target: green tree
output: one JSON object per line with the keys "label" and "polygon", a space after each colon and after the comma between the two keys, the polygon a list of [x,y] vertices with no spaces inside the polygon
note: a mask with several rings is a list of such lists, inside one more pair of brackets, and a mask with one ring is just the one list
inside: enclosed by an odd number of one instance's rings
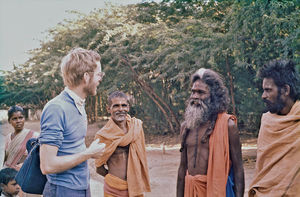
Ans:
{"label": "green tree", "polygon": [[10,72],[6,72],[2,80],[0,101],[4,104],[18,103],[35,106],[40,108],[63,89],[63,84],[59,64],[62,57],[73,47],[81,47],[96,50],[101,54],[101,61],[106,75],[98,90],[97,96],[88,98],[86,107],[90,122],[96,121],[98,116],[106,116],[106,98],[109,93],[118,89],[123,91],[131,96],[131,114],[143,119],[146,132],[157,133],[178,132],[180,123],[183,119],[186,99],[190,96],[190,75],[201,67],[210,68],[218,72],[223,76],[230,93],[231,101],[229,112],[237,115],[240,128],[256,132],[258,128],[263,106],[260,97],[261,92],[260,83],[256,76],[257,71],[265,62],[275,58],[287,58],[295,60],[299,64],[299,4],[295,1],[187,1],[181,1],[164,1],[160,3],[153,2],[127,6],[96,10],[87,15],[74,12],[78,16],[77,20],[65,21],[49,30],[49,40],[41,43],[41,47],[31,51],[31,58],[26,62]]}

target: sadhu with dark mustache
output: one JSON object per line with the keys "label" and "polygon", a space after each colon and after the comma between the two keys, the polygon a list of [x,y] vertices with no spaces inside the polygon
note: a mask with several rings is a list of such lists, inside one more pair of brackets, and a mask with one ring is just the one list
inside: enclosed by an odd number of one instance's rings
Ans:
{"label": "sadhu with dark mustache", "polygon": [[262,98],[266,105],[266,112],[262,116],[257,145],[257,150],[256,171],[248,192],[249,197],[269,196],[276,197],[300,196],[300,113],[300,78],[294,62],[290,60],[272,60],[261,67],[258,76],[261,78],[263,91]]}
{"label": "sadhu with dark mustache", "polygon": [[181,159],[178,172],[177,189],[177,197],[192,197],[197,196],[201,197],[238,196],[243,196],[244,190],[244,173],[242,161],[240,139],[235,116],[226,113],[229,102],[228,91],[223,82],[219,74],[209,69],[200,68],[191,78],[191,94],[186,106],[184,121],[181,127],[181,136],[182,140],[181,149]]}

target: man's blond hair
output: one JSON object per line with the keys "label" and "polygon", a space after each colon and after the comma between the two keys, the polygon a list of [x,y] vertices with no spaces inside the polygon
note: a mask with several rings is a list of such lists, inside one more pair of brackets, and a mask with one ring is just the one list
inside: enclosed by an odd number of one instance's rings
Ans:
{"label": "man's blond hair", "polygon": [[65,85],[70,87],[74,87],[78,86],[81,82],[83,78],[84,73],[87,72],[93,72],[97,67],[97,62],[101,61],[100,60],[100,55],[96,52],[92,50],[88,50],[81,48],[74,48],[63,58],[61,63],[60,65],[64,83]]}

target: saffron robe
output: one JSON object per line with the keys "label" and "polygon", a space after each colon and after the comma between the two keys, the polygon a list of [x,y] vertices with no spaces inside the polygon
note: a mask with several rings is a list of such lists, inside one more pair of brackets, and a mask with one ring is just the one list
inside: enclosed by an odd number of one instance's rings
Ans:
{"label": "saffron robe", "polygon": [[[229,173],[231,165],[230,158],[229,144],[228,129],[228,120],[231,119],[236,122],[236,118],[232,115],[222,113],[218,115],[214,129],[209,139],[209,153],[208,164],[207,175],[199,175],[193,176],[189,175],[185,177],[187,182],[185,182],[185,197],[197,197],[195,196],[204,197],[222,197],[226,196],[226,191],[227,181],[229,177]],[[204,189],[205,183],[206,185],[206,192]],[[230,194],[234,195],[231,190]],[[199,194],[196,192],[200,192]],[[205,182],[206,178],[206,184]]]}
{"label": "saffron robe", "polygon": [[128,190],[128,186],[127,181],[123,180],[118,177],[115,176],[111,174],[107,174],[105,177],[104,182],[104,197],[129,197]]}
{"label": "saffron robe", "polygon": [[102,157],[94,162],[97,168],[105,164],[110,157],[114,152],[118,146],[126,146],[130,144],[129,149],[127,171],[127,180],[129,196],[132,197],[143,195],[144,192],[150,192],[150,183],[149,178],[148,167],[146,158],[145,143],[144,134],[142,126],[142,121],[133,117],[132,119],[128,114],[126,118],[128,128],[128,132],[125,134],[123,130],[119,128],[111,118],[109,120],[105,126],[101,130],[97,132],[95,138],[99,138],[101,143],[106,143],[105,151]]}
{"label": "saffron robe", "polygon": [[261,121],[261,125],[258,138],[257,147],[257,153],[256,170],[254,178],[250,186],[249,193],[249,197],[258,196],[270,197],[293,196],[300,196],[300,101],[296,101],[288,114],[284,116],[270,113],[270,112],[263,114]]}

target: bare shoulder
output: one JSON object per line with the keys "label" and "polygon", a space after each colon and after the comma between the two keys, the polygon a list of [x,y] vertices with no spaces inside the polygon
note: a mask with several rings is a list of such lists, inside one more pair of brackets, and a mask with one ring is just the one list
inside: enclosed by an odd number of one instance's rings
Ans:
{"label": "bare shoulder", "polygon": [[228,121],[228,132],[230,140],[234,140],[239,139],[239,133],[238,128],[235,121],[233,119],[229,118]]}
{"label": "bare shoulder", "polygon": [[229,118],[228,121],[228,128],[230,128],[237,127],[237,126],[233,118]]}
{"label": "bare shoulder", "polygon": [[181,123],[180,134],[182,136],[184,131],[186,127],[186,121],[185,121]]}

